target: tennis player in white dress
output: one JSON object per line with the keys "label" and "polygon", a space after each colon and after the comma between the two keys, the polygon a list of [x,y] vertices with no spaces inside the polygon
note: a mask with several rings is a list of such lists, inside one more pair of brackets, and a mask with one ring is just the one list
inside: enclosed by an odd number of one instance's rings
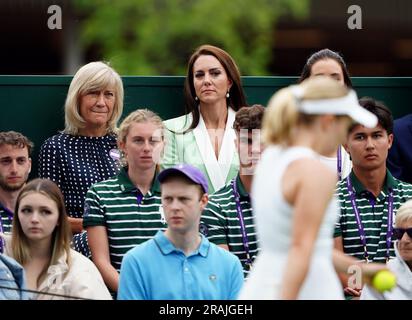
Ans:
{"label": "tennis player in white dress", "polygon": [[[264,115],[262,137],[268,146],[264,152],[255,174],[252,189],[252,203],[256,221],[257,235],[260,242],[261,250],[240,294],[239,299],[343,299],[343,290],[335,270],[346,273],[349,266],[356,263],[355,259],[333,250],[333,229],[338,216],[338,207],[334,195],[337,176],[329,167],[320,161],[319,155],[327,154],[344,141],[350,126],[354,121],[368,127],[374,127],[377,122],[377,117],[360,106],[355,92],[326,77],[318,77],[278,91],[272,98]],[[375,264],[359,264],[364,280],[369,281],[374,274],[386,266]]]}

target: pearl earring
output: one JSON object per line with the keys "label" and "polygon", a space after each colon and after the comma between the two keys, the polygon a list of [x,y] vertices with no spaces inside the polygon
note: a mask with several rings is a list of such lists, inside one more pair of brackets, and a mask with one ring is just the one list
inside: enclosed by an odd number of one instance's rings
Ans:
{"label": "pearl earring", "polygon": [[230,97],[229,90],[226,95],[226,98],[229,98]]}
{"label": "pearl earring", "polygon": [[198,101],[198,97],[196,96],[195,95],[195,100]]}

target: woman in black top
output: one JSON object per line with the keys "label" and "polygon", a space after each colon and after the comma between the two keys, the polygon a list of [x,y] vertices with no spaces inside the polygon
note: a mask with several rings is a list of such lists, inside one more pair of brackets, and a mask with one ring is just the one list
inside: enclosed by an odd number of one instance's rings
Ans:
{"label": "woman in black top", "polygon": [[74,238],[73,244],[75,249],[88,256],[90,255],[87,243],[87,238],[82,226],[83,209],[85,194],[91,185],[116,175],[119,169],[118,164],[119,153],[117,149],[116,138],[116,128],[123,109],[123,99],[124,93],[121,78],[111,67],[102,62],[91,62],[78,70],[71,82],[65,104],[65,127],[64,131],[47,139],[41,147],[39,162],[39,177],[51,179],[59,186],[64,196],[66,208]]}

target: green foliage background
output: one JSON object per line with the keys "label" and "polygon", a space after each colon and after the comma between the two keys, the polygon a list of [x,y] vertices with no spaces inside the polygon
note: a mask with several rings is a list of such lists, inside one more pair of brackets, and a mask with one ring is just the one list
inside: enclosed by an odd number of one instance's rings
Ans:
{"label": "green foliage background", "polygon": [[120,0],[116,1],[100,0],[74,0],[75,9],[84,15],[81,31],[81,40],[86,47],[97,46],[100,51],[102,60],[110,61],[112,66],[122,75],[184,75],[188,58],[197,46],[207,43],[221,47],[230,53],[239,66],[243,75],[268,75],[267,65],[271,62],[274,39],[274,29],[278,18],[283,15],[299,18],[305,18],[309,10],[309,0]]}

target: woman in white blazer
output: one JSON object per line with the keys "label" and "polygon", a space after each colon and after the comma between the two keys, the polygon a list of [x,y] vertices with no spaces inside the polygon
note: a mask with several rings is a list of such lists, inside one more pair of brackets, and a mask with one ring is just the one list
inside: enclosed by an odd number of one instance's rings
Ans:
{"label": "woman in white blazer", "polygon": [[165,134],[166,140],[165,152],[162,167],[166,168],[179,163],[187,163],[195,166],[203,172],[208,179],[210,193],[212,193],[227,183],[237,174],[239,167],[239,160],[234,143],[235,133],[232,127],[236,111],[241,107],[246,105],[245,95],[242,87],[239,69],[231,56],[223,50],[217,47],[209,45],[201,45],[192,55],[188,63],[187,72],[184,87],[184,91],[186,103],[186,115],[165,121],[165,125],[167,129]]}

